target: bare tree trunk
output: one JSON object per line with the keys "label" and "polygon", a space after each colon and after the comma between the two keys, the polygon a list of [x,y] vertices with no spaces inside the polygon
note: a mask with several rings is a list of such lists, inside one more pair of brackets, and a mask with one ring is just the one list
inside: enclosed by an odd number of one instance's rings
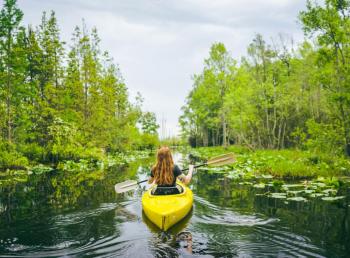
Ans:
{"label": "bare tree trunk", "polygon": [[7,36],[8,37],[7,48],[7,65],[6,63],[7,69],[7,79],[6,84],[7,90],[6,103],[7,123],[7,138],[10,143],[12,140],[12,126],[11,107],[11,73],[10,69],[11,63],[10,59],[11,45],[11,36],[12,32],[9,28]]}
{"label": "bare tree trunk", "polygon": [[227,145],[227,128],[226,121],[223,113],[222,117],[222,121],[223,133],[223,140],[222,144],[226,149]]}
{"label": "bare tree trunk", "polygon": [[284,120],[283,125],[283,131],[281,144],[281,148],[284,148],[285,146],[285,135],[286,127],[286,123]]}
{"label": "bare tree trunk", "polygon": [[216,142],[218,146],[220,143],[220,139],[219,141],[220,137],[220,132],[218,129],[216,132]]}
{"label": "bare tree trunk", "polygon": [[216,131],[212,130],[211,134],[212,142],[212,146],[215,146],[216,145],[215,138],[215,133],[214,132]]}
{"label": "bare tree trunk", "polygon": [[259,147],[262,147],[262,142],[260,134],[260,131],[258,127],[257,129],[258,143]]}
{"label": "bare tree trunk", "polygon": [[[87,107],[88,93],[88,85],[86,81],[84,83],[84,118],[85,122],[86,122],[88,115]],[[87,80],[87,71],[85,71],[85,80]]]}
{"label": "bare tree trunk", "polygon": [[206,127],[202,127],[203,137],[203,146],[207,147],[208,145],[208,129]]}
{"label": "bare tree trunk", "polygon": [[279,150],[281,147],[281,139],[282,127],[284,120],[283,118],[282,118],[279,124],[278,129],[278,139],[277,146]]}
{"label": "bare tree trunk", "polygon": [[274,74],[273,79],[273,114],[273,125],[271,133],[272,141],[272,147],[275,148],[276,148],[276,139],[278,142],[276,135],[277,117],[277,110],[276,106],[277,94],[276,90],[277,86],[277,80]]}
{"label": "bare tree trunk", "polygon": [[341,114],[343,122],[344,131],[345,143],[345,154],[348,156],[350,156],[350,120],[345,111],[344,108],[343,104],[341,102],[340,106]]}
{"label": "bare tree trunk", "polygon": [[12,142],[12,126],[11,109],[10,91],[10,85],[9,80],[8,78],[7,87],[7,95],[6,100],[7,118],[7,140],[10,142]]}

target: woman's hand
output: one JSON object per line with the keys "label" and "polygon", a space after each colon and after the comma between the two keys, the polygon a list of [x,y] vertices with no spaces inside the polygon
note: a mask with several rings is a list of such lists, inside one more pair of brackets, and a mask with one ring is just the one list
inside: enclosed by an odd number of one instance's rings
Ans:
{"label": "woman's hand", "polygon": [[194,169],[194,165],[190,164],[189,167],[189,171],[187,175],[185,176],[183,176],[183,183],[188,184],[189,184],[192,178],[192,176]]}
{"label": "woman's hand", "polygon": [[195,165],[191,164],[189,166],[189,173],[191,173],[192,174],[194,170],[194,166]]}

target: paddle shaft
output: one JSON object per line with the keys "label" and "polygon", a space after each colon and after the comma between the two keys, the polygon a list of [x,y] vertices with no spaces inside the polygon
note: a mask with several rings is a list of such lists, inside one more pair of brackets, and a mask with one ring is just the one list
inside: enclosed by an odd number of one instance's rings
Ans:
{"label": "paddle shaft", "polygon": [[[198,168],[200,167],[209,165],[210,166],[220,166],[230,164],[234,162],[235,162],[235,158],[232,152],[228,154],[222,155],[211,159],[204,163],[197,165],[194,166],[194,168]],[[136,185],[149,181],[146,179],[138,182],[133,180],[129,180],[115,185],[115,191],[118,193],[124,192],[130,190],[135,186],[138,186]],[[187,171],[190,169],[188,168],[181,170],[182,172]]]}
{"label": "paddle shaft", "polygon": [[[202,163],[204,164],[195,165],[194,168],[198,168],[204,166],[205,166],[208,164],[206,163]],[[185,168],[185,169],[180,170],[183,172],[189,170],[189,168]]]}
{"label": "paddle shaft", "polygon": [[[207,165],[207,163],[202,163],[204,164],[200,164],[193,167],[196,168],[197,168]],[[148,179],[143,180],[136,183],[139,184],[149,181],[148,180]],[[183,172],[189,170],[189,168],[187,168],[185,169],[180,170]]]}

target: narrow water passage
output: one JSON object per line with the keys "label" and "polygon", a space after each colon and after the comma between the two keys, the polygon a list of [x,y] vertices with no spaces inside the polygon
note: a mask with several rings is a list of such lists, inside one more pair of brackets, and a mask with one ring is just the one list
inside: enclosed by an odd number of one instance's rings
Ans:
{"label": "narrow water passage", "polygon": [[[121,195],[116,195],[113,187],[115,183],[131,178],[143,179],[147,177],[148,170],[153,158],[136,162],[129,167],[106,172],[65,173],[59,171],[44,175],[32,176],[27,183],[15,182],[0,185],[0,256],[5,257],[122,257],[188,257],[202,255],[208,257],[232,257],[239,256],[250,257],[285,256],[314,257],[344,257],[350,253],[350,241],[349,188],[347,198],[343,201],[334,203],[311,201],[303,203],[291,201],[287,206],[280,200],[256,195],[257,189],[244,185],[239,185],[219,174],[210,174],[200,170],[194,177],[191,186],[195,196],[193,210],[186,218],[166,232],[162,232],[143,215],[141,204],[142,189]],[[178,153],[174,157],[177,163],[181,163],[184,157]]]}

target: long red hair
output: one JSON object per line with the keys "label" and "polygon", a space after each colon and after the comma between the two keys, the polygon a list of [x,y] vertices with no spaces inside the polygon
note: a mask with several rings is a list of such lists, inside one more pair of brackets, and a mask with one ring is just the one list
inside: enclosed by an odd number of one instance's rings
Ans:
{"label": "long red hair", "polygon": [[154,180],[154,182],[158,185],[169,185],[173,184],[174,178],[173,170],[174,166],[172,155],[170,149],[166,146],[164,146],[157,150],[157,159],[156,163],[152,168],[152,172]]}

